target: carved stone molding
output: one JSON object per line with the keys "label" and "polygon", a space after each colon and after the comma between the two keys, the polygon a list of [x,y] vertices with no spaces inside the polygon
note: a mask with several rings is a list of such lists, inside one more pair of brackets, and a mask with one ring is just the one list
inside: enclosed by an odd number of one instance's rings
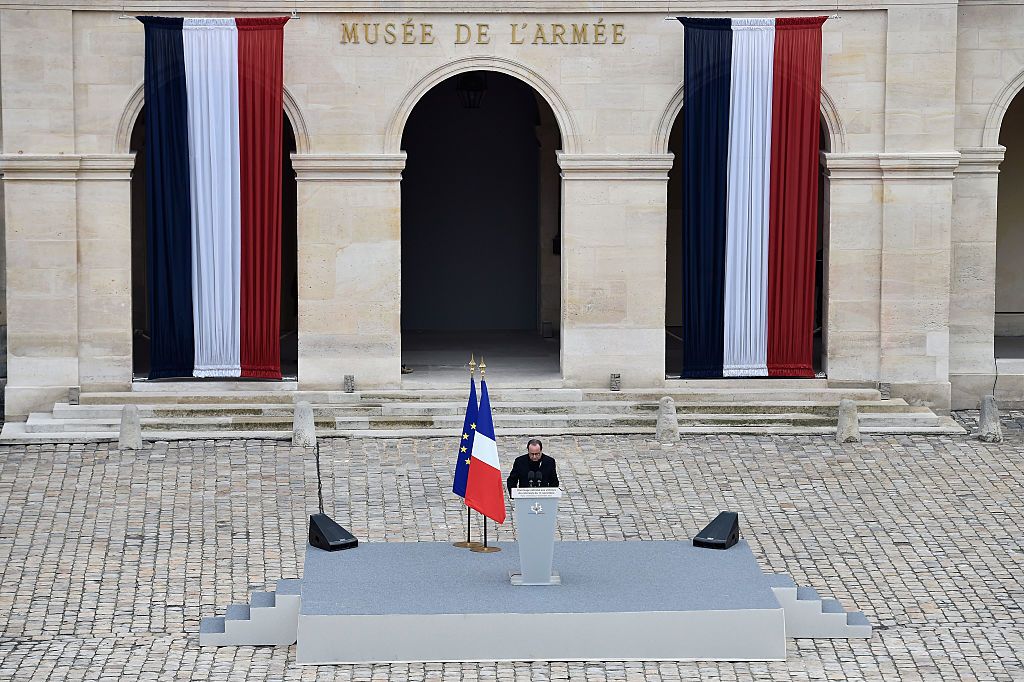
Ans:
{"label": "carved stone molding", "polygon": [[1004,159],[1006,148],[1000,145],[996,147],[960,148],[960,163],[955,172],[957,174],[998,175],[1000,165]]}
{"label": "carved stone molding", "polygon": [[562,177],[567,180],[651,180],[666,181],[673,164],[673,154],[573,154],[558,152],[557,157],[559,165],[562,170]]}
{"label": "carved stone molding", "polygon": [[396,182],[401,180],[401,174],[405,166],[407,155],[403,152],[396,154],[291,154],[292,164],[298,181],[381,181]]}
{"label": "carved stone molding", "polygon": [[128,154],[93,154],[85,155],[63,154],[12,154],[0,155],[0,170],[5,180],[12,181],[44,180],[49,181],[104,180],[130,180],[135,161],[135,153]]}

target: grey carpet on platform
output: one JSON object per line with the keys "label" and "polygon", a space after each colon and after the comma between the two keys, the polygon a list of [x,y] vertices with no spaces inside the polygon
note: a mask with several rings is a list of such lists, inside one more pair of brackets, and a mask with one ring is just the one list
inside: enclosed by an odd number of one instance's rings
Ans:
{"label": "grey carpet on platform", "polygon": [[518,569],[519,559],[515,543],[503,543],[501,553],[481,554],[442,543],[365,543],[350,551],[328,552],[307,546],[302,588],[302,615],[464,614],[469,613],[576,613],[758,609],[781,608],[745,540],[726,551],[695,548],[688,542],[664,541],[630,542],[556,542],[553,567],[563,578],[560,586],[511,586],[508,577],[509,569]]}

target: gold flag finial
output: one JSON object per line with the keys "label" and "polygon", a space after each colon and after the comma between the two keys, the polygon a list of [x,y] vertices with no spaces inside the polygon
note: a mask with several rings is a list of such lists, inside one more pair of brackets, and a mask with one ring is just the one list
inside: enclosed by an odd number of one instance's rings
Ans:
{"label": "gold flag finial", "polygon": [[469,365],[471,376],[475,373],[476,365],[475,358],[474,360],[474,355],[471,351],[471,358],[469,364]]}
{"label": "gold flag finial", "polygon": [[481,355],[481,360],[479,366],[481,378],[483,380],[486,370],[486,366],[483,355],[482,357]]}

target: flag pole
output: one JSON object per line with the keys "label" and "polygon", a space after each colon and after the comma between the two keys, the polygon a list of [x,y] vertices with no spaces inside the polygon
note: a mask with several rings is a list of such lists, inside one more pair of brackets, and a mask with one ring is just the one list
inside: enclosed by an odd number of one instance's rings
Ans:
{"label": "flag pole", "polygon": [[[467,515],[466,528],[466,540],[452,543],[454,546],[462,548],[472,548],[480,546],[480,543],[471,540],[471,519],[472,509],[466,504]],[[471,351],[471,358],[469,364],[470,373],[472,382],[475,372],[476,366],[474,355]]]}
{"label": "flag pole", "polygon": [[[482,515],[483,527],[483,543],[471,548],[471,551],[482,553],[491,553],[501,551],[501,547],[492,546],[488,546],[487,541],[487,516]],[[486,365],[483,356],[481,356],[481,361],[479,365],[481,378],[481,382],[485,381]]]}

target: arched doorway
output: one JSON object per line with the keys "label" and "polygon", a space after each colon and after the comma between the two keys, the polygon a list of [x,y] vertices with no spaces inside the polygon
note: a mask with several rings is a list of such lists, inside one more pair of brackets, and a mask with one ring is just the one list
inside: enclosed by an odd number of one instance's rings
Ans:
{"label": "arched doorway", "polygon": [[[148,311],[146,260],[146,210],[145,111],[144,106],[139,112],[131,135],[130,148],[136,155],[131,184],[132,326],[133,332],[133,378],[139,381],[147,378],[150,368],[150,325]],[[297,149],[295,136],[289,117],[284,115],[282,130],[282,201],[281,337],[281,366],[283,378],[293,380],[297,379],[297,345],[298,313],[296,214],[296,181],[290,156]]]}
{"label": "arched doorway", "polygon": [[477,70],[457,74],[436,85],[418,101],[403,129],[402,148],[408,155],[402,182],[402,364],[413,371],[404,378],[406,384],[440,385],[463,382],[470,352],[483,353],[488,365],[508,377],[529,375],[532,380],[559,378],[560,260],[559,256],[561,184],[556,155],[561,146],[560,129],[548,104],[532,87],[512,76],[492,71]]}
{"label": "arched doorway", "polygon": [[[683,303],[682,240],[683,215],[682,196],[683,117],[681,109],[674,120],[669,139],[669,150],[674,156],[672,168],[669,173],[667,206],[666,263],[666,337],[666,378],[679,379],[683,363],[682,316]],[[828,194],[827,176],[823,161],[819,160],[818,169],[817,236],[815,277],[814,314],[813,366],[816,373],[822,372],[826,338],[824,333],[825,305],[824,285],[827,260]],[[821,115],[819,125],[819,152],[831,152],[831,141],[825,117]]]}
{"label": "arched doorway", "polygon": [[1024,257],[1024,201],[1019,190],[1024,182],[1024,96],[1018,94],[1012,101],[1003,118],[999,134],[999,143],[1006,148],[1003,162],[999,165],[997,211],[995,314],[995,330],[994,349],[996,358],[1024,358],[1024,272],[1019,266]]}

